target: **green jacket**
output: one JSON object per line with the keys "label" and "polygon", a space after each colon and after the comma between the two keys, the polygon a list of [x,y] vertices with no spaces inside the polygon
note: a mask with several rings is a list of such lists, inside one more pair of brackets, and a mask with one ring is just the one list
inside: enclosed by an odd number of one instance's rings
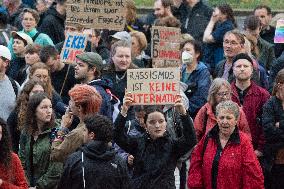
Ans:
{"label": "green jacket", "polygon": [[275,62],[276,60],[275,56],[274,49],[273,45],[271,44],[259,37],[257,44],[257,45],[259,49],[259,53],[260,53],[258,58],[258,62],[268,71],[270,70],[272,66]]}
{"label": "green jacket", "polygon": [[[32,140],[31,141],[31,136],[26,133],[22,133],[20,139],[20,143],[19,156],[21,160],[27,178],[30,186],[35,186],[40,189],[50,189],[55,188],[60,178],[61,174],[63,170],[63,163],[54,162],[50,161],[51,144],[50,140],[51,136],[51,129],[48,129],[39,135],[36,141]],[[33,147],[32,152],[32,157],[31,154],[31,146]],[[30,143],[34,141],[33,144]],[[33,174],[31,173],[33,169]]]}

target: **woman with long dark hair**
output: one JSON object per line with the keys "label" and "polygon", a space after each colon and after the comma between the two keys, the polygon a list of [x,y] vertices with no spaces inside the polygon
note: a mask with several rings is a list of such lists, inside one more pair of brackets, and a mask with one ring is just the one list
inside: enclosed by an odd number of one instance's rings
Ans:
{"label": "woman with long dark hair", "polygon": [[23,165],[30,187],[43,188],[45,189],[50,188],[55,188],[60,177],[63,167],[61,163],[56,163],[51,161],[50,158],[51,149],[52,131],[55,126],[55,121],[51,101],[46,93],[39,93],[31,96],[29,101],[27,105],[27,109],[25,123],[25,128],[22,133],[20,139],[20,145],[19,156]]}
{"label": "woman with long dark hair", "polygon": [[7,126],[4,120],[0,118],[0,188],[3,189],[27,189],[28,187],[27,180],[26,182],[24,171],[22,166],[20,160],[16,154],[11,151],[11,148],[9,136],[7,129]]}
{"label": "woman with long dark hair", "polygon": [[45,86],[41,81],[29,80],[25,85],[18,98],[17,99],[17,103],[15,109],[12,111],[7,120],[7,123],[9,127],[9,131],[11,136],[12,142],[12,147],[14,152],[17,153],[19,149],[19,142],[21,131],[23,130],[24,126],[24,121],[26,113],[28,101],[29,101],[30,96],[34,94],[39,92],[43,92],[47,91],[46,87]]}

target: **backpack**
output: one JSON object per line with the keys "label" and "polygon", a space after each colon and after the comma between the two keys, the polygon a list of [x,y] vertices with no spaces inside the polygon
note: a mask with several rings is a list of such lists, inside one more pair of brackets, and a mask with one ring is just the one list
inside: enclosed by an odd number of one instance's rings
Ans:
{"label": "backpack", "polygon": [[33,42],[34,42],[41,33],[39,32],[37,32],[32,38]]}

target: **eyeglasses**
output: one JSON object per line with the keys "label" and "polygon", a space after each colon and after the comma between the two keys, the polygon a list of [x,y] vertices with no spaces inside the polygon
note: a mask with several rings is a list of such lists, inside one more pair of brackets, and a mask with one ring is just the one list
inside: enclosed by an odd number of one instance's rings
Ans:
{"label": "eyeglasses", "polygon": [[232,94],[229,92],[220,92],[218,93],[217,94],[218,97],[222,97],[227,96],[227,97]]}
{"label": "eyeglasses", "polygon": [[225,40],[224,42],[223,40],[223,45],[228,45],[235,46],[241,44],[235,41],[233,41]]}

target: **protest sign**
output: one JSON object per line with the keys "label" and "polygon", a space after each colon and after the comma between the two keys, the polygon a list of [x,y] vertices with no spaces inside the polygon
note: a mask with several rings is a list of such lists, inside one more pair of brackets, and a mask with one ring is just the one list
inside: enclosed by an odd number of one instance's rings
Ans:
{"label": "protest sign", "polygon": [[284,19],[281,19],[277,21],[276,29],[275,32],[274,43],[284,43]]}
{"label": "protest sign", "polygon": [[109,29],[118,31],[122,31],[124,29],[126,21],[126,4],[125,0],[67,0],[67,11],[66,24],[70,25],[78,23],[86,28],[103,29]]}
{"label": "protest sign", "polygon": [[130,92],[134,100],[134,104],[139,105],[137,104],[143,105],[166,104],[174,104],[179,93],[180,72],[178,68],[150,68],[146,69],[127,69],[127,91]]}
{"label": "protest sign", "polygon": [[60,57],[61,61],[65,63],[69,63],[71,64],[76,62],[76,55],[81,54],[84,52],[87,42],[88,36],[84,34],[74,33],[67,33],[65,41],[61,52]]}
{"label": "protest sign", "polygon": [[158,68],[159,67],[178,67],[180,63],[180,43],[181,35],[180,28],[168,27],[156,26],[152,26],[151,34],[152,36],[151,40],[152,50],[151,55],[152,53],[152,60],[154,67]]}

